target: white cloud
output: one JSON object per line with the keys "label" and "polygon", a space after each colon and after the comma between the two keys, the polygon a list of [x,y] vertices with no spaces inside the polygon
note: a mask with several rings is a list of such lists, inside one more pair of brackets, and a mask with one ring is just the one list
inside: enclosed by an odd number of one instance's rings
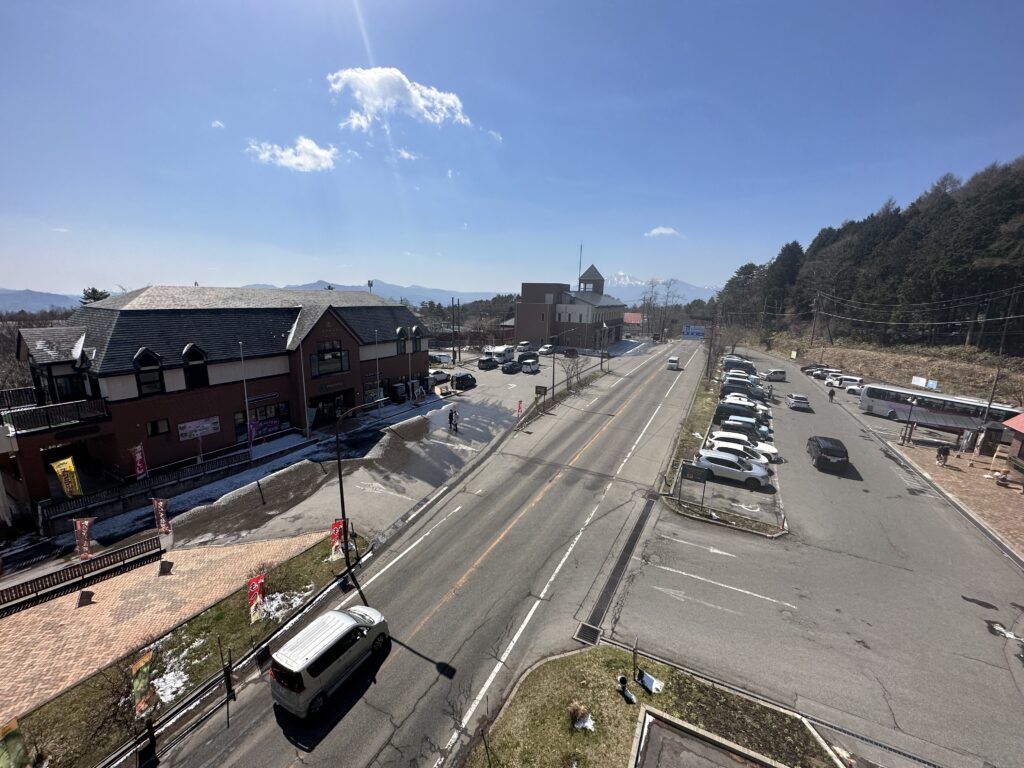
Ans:
{"label": "white cloud", "polygon": [[448,180],[452,180],[453,178],[453,170],[449,168],[446,175],[447,175]]}
{"label": "white cloud", "polygon": [[312,140],[300,135],[293,147],[283,147],[267,142],[258,142],[250,140],[247,151],[255,154],[260,162],[275,165],[299,172],[309,172],[333,169],[338,150],[330,145],[326,148],[320,147]]}
{"label": "white cloud", "polygon": [[491,137],[499,144],[503,144],[503,138],[501,134],[497,131],[493,130],[489,130],[488,132]]}
{"label": "white cloud", "polygon": [[643,234],[644,237],[672,236],[679,236],[679,232],[671,227],[658,226]]}
{"label": "white cloud", "polygon": [[211,128],[218,129],[224,129],[225,125],[219,120],[214,119],[211,123]]}
{"label": "white cloud", "polygon": [[399,148],[396,152],[397,156],[401,159],[406,160],[414,160],[419,159],[420,155],[409,151],[404,148]]}
{"label": "white cloud", "polygon": [[350,111],[348,119],[340,125],[355,130],[368,131],[371,126],[389,114],[403,113],[419,121],[439,125],[448,122],[469,126],[473,124],[464,112],[462,102],[456,94],[443,91],[411,81],[398,68],[376,67],[342,69],[327,76],[331,92],[340,94],[349,89],[358,107]]}
{"label": "white cloud", "polygon": [[462,225],[461,229],[464,231],[467,231],[468,229],[468,223],[466,222],[465,221]]}
{"label": "white cloud", "polygon": [[51,226],[50,231],[58,233],[67,233],[70,231],[68,228],[62,227],[52,227]]}

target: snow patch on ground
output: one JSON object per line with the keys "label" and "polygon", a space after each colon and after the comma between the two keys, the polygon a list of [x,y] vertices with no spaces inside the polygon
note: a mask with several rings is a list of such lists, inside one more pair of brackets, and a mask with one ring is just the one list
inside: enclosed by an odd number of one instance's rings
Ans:
{"label": "snow patch on ground", "polygon": [[[196,650],[205,644],[206,638],[198,638],[175,654],[169,654],[164,657],[164,674],[152,680],[152,684],[162,702],[169,703],[186,688],[189,682],[188,666],[202,659],[191,659]],[[166,641],[165,637],[155,645],[161,645]]]}
{"label": "snow patch on ground", "polygon": [[301,591],[274,593],[266,597],[264,601],[265,617],[279,621],[283,620],[287,614],[304,603],[312,594],[315,588],[313,584],[309,584]]}

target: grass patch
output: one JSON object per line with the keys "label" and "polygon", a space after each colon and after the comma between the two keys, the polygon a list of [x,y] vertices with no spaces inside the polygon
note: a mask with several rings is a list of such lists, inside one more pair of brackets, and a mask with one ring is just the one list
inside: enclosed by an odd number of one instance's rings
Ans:
{"label": "grass patch", "polygon": [[[717,390],[718,382],[709,383],[703,378],[679,434],[666,478],[670,493],[674,484],[680,465],[691,460],[703,443],[709,425],[718,403]],[[702,435],[698,438],[694,433]]]}
{"label": "grass patch", "polygon": [[[601,646],[549,661],[527,675],[499,719],[491,726],[487,734],[490,762],[482,742],[476,744],[464,765],[468,768],[519,768],[549,766],[627,766],[639,712],[637,706],[627,704],[618,691],[616,679],[620,674],[631,678],[632,654],[613,647]],[[670,667],[641,658],[640,667],[665,683],[664,691],[652,696],[634,682],[629,683],[640,703],[644,703],[789,766],[820,768],[833,765],[825,752],[800,720],[699,680]],[[586,706],[596,723],[595,732],[577,731],[571,725],[569,710],[574,701]]]}
{"label": "grass patch", "polygon": [[[155,716],[221,669],[218,636],[226,659],[230,651],[235,662],[282,625],[302,602],[334,579],[337,572],[344,570],[344,561],[329,562],[330,541],[326,538],[300,554],[267,570],[267,603],[273,615],[255,624],[250,624],[246,590],[244,586],[165,635],[145,644],[156,649],[151,676],[160,695]],[[28,748],[47,758],[49,767],[93,765],[141,730],[131,711],[130,665],[140,656],[138,650],[118,660],[18,720]],[[356,536],[357,552],[365,552],[369,542]]]}

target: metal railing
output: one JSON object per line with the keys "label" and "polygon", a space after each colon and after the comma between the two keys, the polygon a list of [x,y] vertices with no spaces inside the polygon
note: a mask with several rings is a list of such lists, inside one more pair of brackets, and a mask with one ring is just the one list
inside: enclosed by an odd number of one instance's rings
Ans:
{"label": "metal railing", "polygon": [[19,408],[34,406],[37,404],[35,390],[31,387],[14,389],[0,390],[0,410]]}
{"label": "metal railing", "polygon": [[110,418],[105,399],[94,399],[34,407],[24,407],[11,410],[0,411],[0,423],[13,427],[16,433],[40,430],[48,430],[84,422],[103,420]]}

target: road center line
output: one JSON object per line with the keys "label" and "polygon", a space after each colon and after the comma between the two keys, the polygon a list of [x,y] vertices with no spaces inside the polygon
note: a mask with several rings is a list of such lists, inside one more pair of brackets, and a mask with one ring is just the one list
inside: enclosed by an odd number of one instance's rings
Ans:
{"label": "road center line", "polygon": [[673,573],[744,594],[773,603],[786,606],[794,610],[798,610],[797,606],[789,603],[737,587],[722,583],[683,571],[666,566],[650,564],[652,567]]}

